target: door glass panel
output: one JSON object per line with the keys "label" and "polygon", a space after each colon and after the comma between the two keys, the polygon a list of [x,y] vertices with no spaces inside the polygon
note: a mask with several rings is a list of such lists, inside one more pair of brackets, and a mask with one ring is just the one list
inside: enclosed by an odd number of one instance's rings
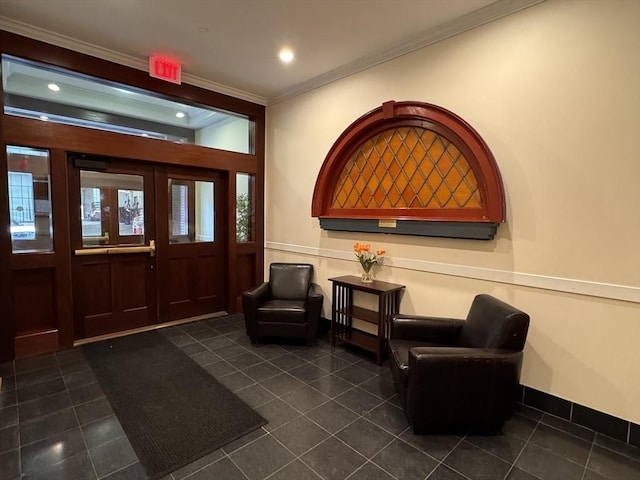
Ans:
{"label": "door glass panel", "polygon": [[170,218],[170,230],[169,234],[172,242],[179,237],[188,237],[189,233],[189,220],[188,216],[189,212],[189,203],[188,199],[189,188],[187,184],[172,183],[172,179],[169,180],[170,190],[170,212],[169,210]]}
{"label": "door glass panel", "polygon": [[195,233],[197,242],[214,242],[215,208],[215,185],[213,182],[195,181],[196,197],[196,212]]}
{"label": "door glass panel", "polygon": [[170,178],[168,182],[169,194],[169,243],[180,243],[211,242],[215,241],[215,182],[176,179]]}
{"label": "door glass panel", "polygon": [[239,242],[245,242],[254,241],[253,216],[253,193],[252,189],[254,176],[249,174],[239,173],[236,176],[236,240]]}
{"label": "door glass panel", "polygon": [[145,243],[144,209],[144,178],[138,175],[118,174],[90,171],[80,171],[81,195],[81,213],[83,246],[131,244],[138,245]]}
{"label": "door glass panel", "polygon": [[138,190],[122,189],[118,189],[118,214],[119,232],[120,236],[137,235],[144,235],[144,222],[143,207],[141,199],[143,199],[143,192]]}
{"label": "door glass panel", "polygon": [[53,252],[53,230],[51,200],[49,157],[49,151],[23,147],[7,146],[8,170],[8,193],[10,216],[10,229],[13,253]]}

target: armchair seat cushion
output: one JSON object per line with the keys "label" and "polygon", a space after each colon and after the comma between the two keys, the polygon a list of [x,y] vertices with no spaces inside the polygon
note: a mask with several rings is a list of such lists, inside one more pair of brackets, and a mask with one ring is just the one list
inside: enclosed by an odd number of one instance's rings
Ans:
{"label": "armchair seat cushion", "polygon": [[306,319],[305,315],[306,311],[305,306],[305,301],[289,300],[273,299],[267,301],[257,308],[258,321],[262,323],[278,322],[297,323],[304,323]]}

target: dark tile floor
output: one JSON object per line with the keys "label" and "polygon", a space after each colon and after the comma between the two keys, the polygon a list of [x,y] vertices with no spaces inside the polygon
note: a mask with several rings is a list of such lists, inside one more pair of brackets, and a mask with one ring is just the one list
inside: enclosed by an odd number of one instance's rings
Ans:
{"label": "dark tile floor", "polygon": [[[295,345],[251,345],[244,332],[242,317],[233,315],[161,330],[167,337],[267,419],[269,424],[169,475],[162,480],[224,480],[403,479],[620,480],[640,478],[640,450],[534,410],[524,408],[507,423],[500,434],[488,436],[470,434],[414,436],[409,429],[390,378],[388,366],[378,367],[371,359],[340,347],[332,348],[324,338],[314,347]],[[134,480],[146,477],[118,421],[79,349],[0,365],[3,382],[0,397],[0,480],[29,479],[89,479]]]}

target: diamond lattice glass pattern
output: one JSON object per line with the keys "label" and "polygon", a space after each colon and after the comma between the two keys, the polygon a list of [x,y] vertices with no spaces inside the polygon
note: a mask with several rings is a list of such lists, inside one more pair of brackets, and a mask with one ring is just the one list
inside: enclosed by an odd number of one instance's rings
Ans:
{"label": "diamond lattice glass pattern", "polygon": [[353,208],[376,209],[406,208],[457,209],[481,208],[481,200],[477,180],[466,158],[450,141],[433,131],[414,127],[402,127],[384,131],[363,143],[347,162],[336,185],[331,204],[331,208]]}

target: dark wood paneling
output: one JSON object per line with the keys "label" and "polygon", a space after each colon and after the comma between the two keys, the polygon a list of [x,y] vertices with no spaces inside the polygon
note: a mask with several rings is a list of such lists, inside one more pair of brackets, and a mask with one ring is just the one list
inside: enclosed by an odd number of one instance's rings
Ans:
{"label": "dark wood paneling", "polygon": [[108,316],[113,313],[112,308],[113,302],[110,278],[112,278],[111,269],[111,265],[106,256],[97,256],[88,261],[84,261],[80,267],[81,272],[80,275],[84,281],[76,287],[76,295],[80,295],[81,300],[80,307],[83,312],[85,317]]}
{"label": "dark wood paneling", "polygon": [[[189,85],[176,85],[151,78],[144,72],[6,32],[0,31],[1,52],[59,67],[159,93],[164,95],[245,115],[251,120],[250,155],[190,145],[181,145],[119,134],[2,115],[0,130],[2,149],[0,153],[0,225],[0,290],[0,360],[14,359],[14,346],[18,341],[15,334],[16,324],[11,296],[14,273],[23,270],[35,270],[52,267],[55,271],[51,281],[55,286],[57,332],[48,331],[37,337],[20,337],[21,355],[45,352],[70,347],[74,338],[84,338],[88,333],[75,331],[73,301],[80,293],[72,294],[72,250],[77,247],[71,239],[80,238],[79,225],[71,220],[79,217],[79,210],[65,200],[79,188],[79,181],[73,174],[68,175],[66,158],[71,152],[136,160],[156,165],[156,177],[166,164],[201,168],[210,173],[214,171],[225,180],[221,199],[215,201],[223,209],[218,212],[224,227],[216,230],[222,232],[224,247],[217,259],[204,261],[201,272],[210,272],[215,263],[214,281],[219,283],[212,287],[207,278],[196,281],[196,297],[206,299],[211,288],[223,292],[216,297],[215,310],[238,311],[238,277],[242,277],[241,285],[256,282],[243,280],[253,274],[253,280],[263,278],[264,204],[265,107],[249,102]],[[11,255],[7,196],[1,193],[7,191],[5,144],[49,149],[51,153],[51,172],[55,254],[48,256]],[[236,250],[235,233],[235,176],[238,171],[255,175],[255,241]],[[236,275],[237,251],[254,256],[242,275]],[[158,240],[167,232],[166,226],[159,223],[157,233]],[[167,314],[159,309],[157,321],[169,321]],[[157,192],[158,201],[162,202],[163,190]],[[159,254],[166,245],[159,241]]]}
{"label": "dark wood paneling", "polygon": [[196,285],[197,299],[200,301],[215,298],[220,292],[221,283],[219,280],[224,279],[224,269],[220,269],[220,260],[214,255],[203,255],[196,258],[196,264],[197,268],[196,281]]}
{"label": "dark wood paneling", "polygon": [[[146,253],[139,253],[92,255],[75,255],[71,258],[74,265],[73,283],[74,295],[75,338],[79,339],[137,328],[155,323],[157,319],[157,309],[155,259]],[[119,159],[108,159],[105,163],[107,173],[138,175],[144,177],[145,233],[147,243],[155,234],[155,187],[153,166],[145,163],[125,162]],[[83,249],[80,214],[75,208],[80,202],[80,169],[72,167],[69,177],[70,191],[69,210],[74,209],[75,213],[70,223],[71,237],[71,247],[74,251]],[[69,164],[73,163],[75,157],[70,155]],[[111,238],[117,238],[115,231]],[[125,244],[128,237],[123,237]]]}
{"label": "dark wood paneling", "polygon": [[55,284],[58,337],[60,348],[71,348],[73,344],[74,333],[73,317],[72,286],[70,254],[71,248],[70,244],[69,213],[67,206],[69,195],[67,179],[68,175],[66,154],[62,149],[50,150],[50,161],[52,200],[53,224],[54,235],[53,242],[55,254]]}
{"label": "dark wood paneling", "polygon": [[45,268],[56,268],[56,256],[54,252],[49,252],[47,253],[20,253],[11,255],[10,265],[12,270],[34,269]]}
{"label": "dark wood paneling", "polygon": [[53,329],[51,330],[25,334],[18,334],[15,339],[15,357],[19,359],[56,351],[62,348],[59,339],[59,334],[57,329]]}
{"label": "dark wood paneling", "polygon": [[[73,337],[73,327],[71,307],[68,225],[66,175],[66,167],[63,153],[59,151],[50,151],[49,170],[51,177],[51,194],[53,218],[53,251],[45,253],[25,253],[11,254],[11,242],[10,237],[5,240],[8,260],[2,267],[10,267],[10,272],[1,271],[3,278],[11,277],[10,288],[6,290],[12,292],[8,300],[2,302],[3,317],[11,326],[15,340],[16,355],[21,357],[35,355],[45,352],[47,347],[55,346],[54,350],[63,347],[71,347]],[[44,197],[49,197],[49,192],[45,192]],[[4,181],[6,174],[0,176]],[[1,188],[6,192],[6,185]],[[13,345],[8,351],[13,352]]]}
{"label": "dark wood paneling", "polygon": [[[186,238],[180,239],[186,243],[169,243],[168,213],[158,215],[158,261],[159,277],[163,279],[159,286],[161,321],[171,321],[220,311],[228,310],[227,287],[229,268],[226,258],[230,253],[227,249],[230,227],[227,222],[227,207],[229,203],[229,190],[227,186],[227,175],[222,172],[210,171],[201,169],[161,166],[157,168],[156,185],[158,208],[170,208],[167,187],[169,180],[194,185],[195,181],[214,182],[215,227],[215,242],[188,242]],[[195,195],[191,203],[190,210],[195,209]],[[167,311],[169,315],[163,318]]]}
{"label": "dark wood paneling", "polygon": [[227,309],[226,290],[227,290],[226,273],[226,263],[223,255],[199,255],[195,261],[197,266],[195,288],[197,302],[201,305],[202,310],[209,312],[217,312]]}
{"label": "dark wood paneling", "polygon": [[251,253],[238,254],[236,267],[237,277],[235,288],[234,290],[235,294],[234,302],[236,306],[236,311],[241,311],[241,293],[263,282],[263,277],[259,278],[255,278],[256,266],[256,256],[252,251]]}
{"label": "dark wood paneling", "polygon": [[147,268],[148,262],[146,256],[126,256],[118,265],[120,272],[120,278],[125,280],[116,284],[120,306],[125,311],[136,310],[147,306],[147,294],[146,290],[147,278]]}
{"label": "dark wood paneling", "polygon": [[172,288],[168,288],[170,301],[171,305],[182,302],[189,301],[190,297],[189,293],[190,274],[190,259],[187,255],[183,257],[169,259],[169,273],[168,278]]}
{"label": "dark wood paneling", "polygon": [[77,327],[76,338],[86,338],[145,326],[155,322],[155,297],[151,297],[151,307],[149,293],[149,260],[147,254],[133,254],[118,256],[109,255],[80,259],[80,279],[81,288],[77,288],[76,310],[80,317]]}
{"label": "dark wood paneling", "polygon": [[[15,355],[14,351],[15,323],[11,310],[12,306],[11,299],[12,272],[10,268],[11,250],[10,225],[8,196],[5,194],[8,190],[7,162],[6,149],[4,143],[0,142],[0,225],[4,228],[0,228],[0,362],[11,360]],[[0,118],[0,140],[4,135],[3,123]],[[0,81],[0,93],[2,93],[2,85]],[[0,94],[0,105],[2,96]]]}
{"label": "dark wood paneling", "polygon": [[118,325],[117,331],[136,328],[155,323],[156,319],[156,303],[155,290],[151,296],[149,287],[151,282],[155,282],[155,273],[150,271],[148,256],[144,255],[126,255],[116,263],[120,281],[113,282],[117,300],[118,310],[122,312],[122,323]]}
{"label": "dark wood paneling", "polygon": [[19,270],[13,272],[12,296],[14,303],[13,309],[17,334],[56,329],[57,325],[56,317],[55,270],[51,268]]}
{"label": "dark wood paneling", "polygon": [[181,144],[86,128],[11,116],[4,116],[5,127],[4,134],[8,143],[39,148],[53,148],[90,155],[113,157],[155,163],[163,163],[221,170],[240,168],[250,173],[256,172],[256,157],[253,155],[231,152],[197,145]]}
{"label": "dark wood paneling", "polygon": [[[186,255],[179,258],[171,258],[169,262],[169,274],[164,282],[170,295],[169,303],[170,315],[171,320],[181,319],[224,310],[226,309],[226,301],[225,268],[221,256],[213,255],[200,255],[190,252],[194,249],[182,248]],[[184,245],[180,247],[189,247]]]}

